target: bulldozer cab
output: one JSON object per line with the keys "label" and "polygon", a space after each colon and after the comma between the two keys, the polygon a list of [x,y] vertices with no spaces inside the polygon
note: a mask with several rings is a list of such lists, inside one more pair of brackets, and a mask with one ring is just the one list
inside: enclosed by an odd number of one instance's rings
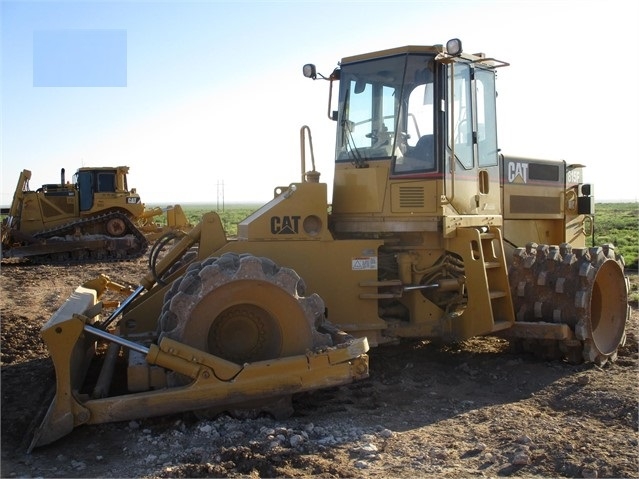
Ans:
{"label": "bulldozer cab", "polygon": [[79,198],[79,208],[81,212],[88,212],[92,210],[97,199],[101,197],[114,197],[119,196],[123,193],[127,195],[126,200],[126,204],[134,205],[139,203],[139,197],[136,198],[135,192],[129,192],[127,182],[128,167],[118,167],[114,168],[80,168],[74,175],[74,183],[78,192]]}
{"label": "bulldozer cab", "polygon": [[[94,200],[94,193],[104,192],[115,193],[116,189],[116,182],[117,170],[108,170],[80,169],[74,176],[74,182],[77,186],[79,197],[80,211],[88,211],[93,208]],[[126,191],[126,176],[120,175],[120,184],[124,180],[125,185],[123,189]]]}
{"label": "bulldozer cab", "polygon": [[331,116],[338,122],[335,158],[335,184],[333,202],[333,213],[380,213],[386,216],[405,212],[438,213],[437,205],[443,202],[451,206],[457,215],[476,214],[490,210],[490,214],[499,214],[499,163],[497,146],[495,100],[495,68],[507,64],[475,55],[461,54],[461,46],[450,44],[445,49],[440,45],[425,47],[407,47],[345,58],[330,78],[340,80],[338,111]]}

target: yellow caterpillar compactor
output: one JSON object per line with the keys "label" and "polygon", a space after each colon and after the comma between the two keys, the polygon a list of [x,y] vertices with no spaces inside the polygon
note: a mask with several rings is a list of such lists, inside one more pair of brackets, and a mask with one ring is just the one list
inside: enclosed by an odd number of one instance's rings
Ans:
{"label": "yellow caterpillar compactor", "polygon": [[[625,338],[628,286],[621,260],[611,246],[585,247],[594,221],[592,186],[582,183],[582,165],[501,155],[497,145],[495,71],[508,63],[462,52],[460,40],[454,39],[445,46],[409,46],[344,58],[327,78],[311,64],[304,66],[305,77],[330,80],[329,117],[337,126],[332,203],[315,167],[306,172],[306,150],[313,152],[309,127],[301,127],[301,181],[274,189],[274,198],[238,224],[238,238],[228,239],[217,214],[210,213],[171,249],[151,262],[152,269],[108,316],[101,298],[116,283],[103,276],[81,285],[41,330],[57,371],[57,392],[32,442],[32,448],[55,441],[78,426],[186,411],[207,415],[243,409],[284,415],[290,412],[292,393],[348,383],[368,376],[368,348],[406,338],[434,338],[453,342],[479,335],[503,335],[532,352],[601,364],[614,359]],[[339,84],[335,101],[332,86]]]}
{"label": "yellow caterpillar compactor", "polygon": [[[57,184],[46,184],[34,191],[28,189],[32,171],[25,170],[21,172],[10,208],[1,211],[7,217],[2,220],[2,258],[19,258],[35,263],[61,264],[129,260],[142,256],[146,251],[149,244],[167,233],[185,232],[192,227],[180,206],[146,209],[135,189],[129,190],[127,184],[128,166],[115,167],[81,168],[74,175],[73,182],[65,182],[65,170],[61,169],[61,182]],[[154,221],[158,215],[166,215],[161,223]]]}

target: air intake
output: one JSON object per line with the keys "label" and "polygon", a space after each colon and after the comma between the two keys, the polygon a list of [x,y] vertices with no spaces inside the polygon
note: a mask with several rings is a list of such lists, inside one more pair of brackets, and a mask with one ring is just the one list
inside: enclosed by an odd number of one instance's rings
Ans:
{"label": "air intake", "polygon": [[404,186],[400,187],[399,194],[399,203],[401,208],[423,208],[425,205],[424,192],[424,188],[420,186]]}

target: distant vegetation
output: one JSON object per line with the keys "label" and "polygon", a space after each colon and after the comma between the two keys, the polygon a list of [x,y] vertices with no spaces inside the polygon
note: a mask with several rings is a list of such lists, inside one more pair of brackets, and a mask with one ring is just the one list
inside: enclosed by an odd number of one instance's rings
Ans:
{"label": "distant vegetation", "polygon": [[226,205],[222,208],[218,208],[214,205],[181,205],[184,211],[191,224],[197,224],[204,213],[211,211],[216,211],[220,217],[227,235],[232,236],[237,235],[237,224],[261,207],[263,205],[244,205],[235,204],[231,205]]}
{"label": "distant vegetation", "polygon": [[639,203],[597,203],[595,207],[595,245],[610,243],[614,244],[616,248],[624,257],[627,267],[635,271],[638,269],[639,255]]}

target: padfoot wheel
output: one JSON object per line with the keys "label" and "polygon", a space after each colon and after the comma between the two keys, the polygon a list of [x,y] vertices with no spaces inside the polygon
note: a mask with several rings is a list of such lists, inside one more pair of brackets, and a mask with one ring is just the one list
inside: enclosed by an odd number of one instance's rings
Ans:
{"label": "padfoot wheel", "polygon": [[[333,345],[331,331],[321,332],[316,328],[325,326],[323,301],[316,293],[304,298],[304,283],[294,270],[277,266],[270,260],[249,255],[227,253],[218,258],[213,257],[190,265],[183,276],[174,282],[166,296],[159,324],[159,338],[168,337],[214,355],[239,364],[303,354],[310,350]],[[170,385],[185,384],[188,379],[170,372],[168,379]],[[271,399],[261,409],[280,417],[282,413],[274,412]],[[208,416],[215,408],[202,412]],[[279,411],[291,409],[278,407]]]}
{"label": "padfoot wheel", "polygon": [[629,314],[628,299],[628,281],[623,272],[623,258],[616,256],[613,245],[605,245],[601,247],[572,249],[568,244],[554,246],[531,244],[515,250],[509,273],[510,284],[517,321],[559,323],[568,324],[575,335],[574,339],[559,341],[548,339],[527,342],[524,347],[529,350],[537,348],[536,354],[541,355],[555,348],[548,344],[554,342],[565,358],[572,362],[586,361],[601,365],[616,359],[617,349],[625,343],[625,326]]}
{"label": "padfoot wheel", "polygon": [[333,345],[329,335],[318,332],[316,328],[323,323],[324,303],[318,295],[303,297],[304,285],[300,277],[291,269],[279,267],[269,260],[253,256],[228,253],[218,258],[211,258],[191,265],[182,278],[176,281],[166,296],[160,323],[160,334],[239,364],[300,354],[317,347]]}

